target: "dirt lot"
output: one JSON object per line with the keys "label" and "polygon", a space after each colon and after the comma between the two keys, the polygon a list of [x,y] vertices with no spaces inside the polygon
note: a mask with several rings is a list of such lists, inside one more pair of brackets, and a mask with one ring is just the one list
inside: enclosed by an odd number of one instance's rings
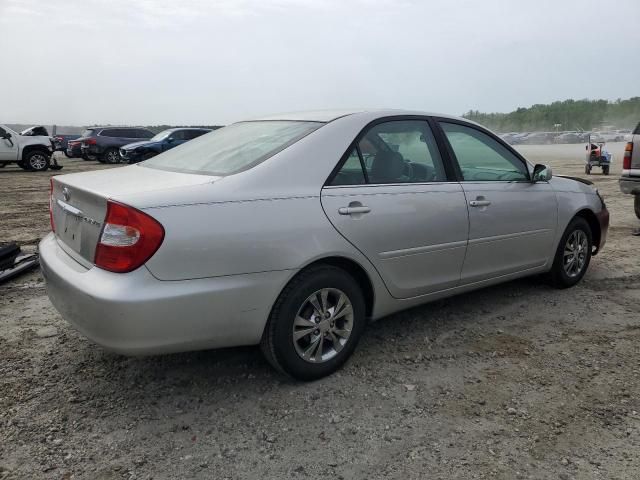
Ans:
{"label": "dirt lot", "polygon": [[[369,326],[353,359],[337,375],[309,384],[292,383],[273,372],[254,348],[201,352],[148,358],[127,358],[108,353],[89,343],[62,320],[48,301],[40,273],[31,273],[0,287],[0,479],[296,478],[563,479],[638,479],[640,468],[640,238],[629,235],[637,222],[632,210],[632,199],[617,190],[623,144],[612,144],[617,163],[610,176],[592,175],[613,216],[607,246],[593,261],[585,280],[576,288],[558,292],[536,279],[526,279],[452,298],[386,318]],[[36,174],[10,167],[0,170],[0,239],[34,245],[48,230],[48,173]],[[555,173],[583,175],[583,145],[528,146],[521,149],[532,161],[552,164]],[[64,173],[99,168],[92,162],[63,160]]]}

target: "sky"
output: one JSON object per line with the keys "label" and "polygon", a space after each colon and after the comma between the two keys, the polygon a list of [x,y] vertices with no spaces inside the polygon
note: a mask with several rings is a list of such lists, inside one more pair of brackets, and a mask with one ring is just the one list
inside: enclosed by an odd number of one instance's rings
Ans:
{"label": "sky", "polygon": [[471,109],[489,112],[508,112],[518,107],[570,98],[626,98],[640,95],[640,0],[477,0],[219,0],[0,0],[0,120],[7,123],[183,125],[222,124],[272,113],[321,109],[366,108],[404,108],[460,115]]}

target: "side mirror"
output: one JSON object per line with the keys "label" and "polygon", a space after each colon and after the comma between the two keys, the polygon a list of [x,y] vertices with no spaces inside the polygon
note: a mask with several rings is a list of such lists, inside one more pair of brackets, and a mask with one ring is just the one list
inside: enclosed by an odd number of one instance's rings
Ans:
{"label": "side mirror", "polygon": [[540,182],[548,182],[552,177],[552,171],[550,167],[542,164],[536,164],[534,168],[532,179],[533,183]]}
{"label": "side mirror", "polygon": [[166,142],[170,144],[174,142],[175,140],[175,139],[170,137],[168,138],[167,138]]}

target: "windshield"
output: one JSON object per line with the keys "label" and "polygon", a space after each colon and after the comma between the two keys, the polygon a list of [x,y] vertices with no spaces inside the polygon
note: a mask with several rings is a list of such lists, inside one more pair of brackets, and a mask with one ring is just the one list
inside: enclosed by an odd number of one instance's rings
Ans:
{"label": "windshield", "polygon": [[162,140],[167,137],[172,133],[172,130],[165,130],[163,131],[162,131],[151,138],[150,141],[158,141]]}
{"label": "windshield", "polygon": [[147,167],[191,173],[225,176],[249,169],[289,146],[324,124],[319,122],[287,121],[257,121],[237,123],[204,135],[139,164]]}

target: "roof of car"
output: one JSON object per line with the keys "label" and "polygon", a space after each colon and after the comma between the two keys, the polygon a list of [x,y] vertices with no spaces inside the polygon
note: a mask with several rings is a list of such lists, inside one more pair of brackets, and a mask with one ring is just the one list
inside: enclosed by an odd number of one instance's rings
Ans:
{"label": "roof of car", "polygon": [[415,115],[433,116],[456,119],[461,118],[454,116],[430,112],[396,109],[346,109],[344,110],[324,110],[306,111],[283,113],[260,117],[251,119],[255,121],[262,120],[280,120],[303,121],[330,122],[342,117],[359,114],[376,115],[381,117],[386,116]]}

